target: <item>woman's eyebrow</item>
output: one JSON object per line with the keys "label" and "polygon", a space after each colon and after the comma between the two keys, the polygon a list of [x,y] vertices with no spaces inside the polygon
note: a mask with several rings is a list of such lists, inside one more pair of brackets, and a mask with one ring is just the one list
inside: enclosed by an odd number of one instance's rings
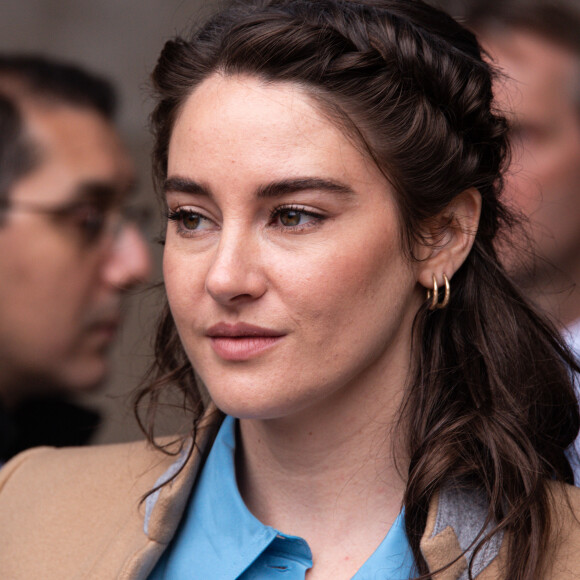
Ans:
{"label": "woman's eyebrow", "polygon": [[314,190],[338,194],[344,196],[353,196],[354,192],[349,186],[332,180],[320,178],[298,178],[273,182],[269,184],[259,187],[257,193],[257,198],[274,198],[283,196],[289,194],[307,190]]}
{"label": "woman's eyebrow", "polygon": [[[270,198],[275,198],[294,193],[310,190],[316,190],[350,197],[354,195],[354,191],[348,186],[342,183],[328,179],[318,178],[293,178],[273,182],[258,187],[256,194],[257,199]],[[211,193],[208,188],[193,180],[181,177],[171,177],[166,179],[163,185],[163,189],[164,193],[182,193],[206,196],[211,197]]]}
{"label": "woman's eyebrow", "polygon": [[166,179],[163,184],[163,189],[164,195],[171,192],[178,193],[185,193],[208,196],[211,195],[207,188],[195,181],[181,177],[171,177]]}

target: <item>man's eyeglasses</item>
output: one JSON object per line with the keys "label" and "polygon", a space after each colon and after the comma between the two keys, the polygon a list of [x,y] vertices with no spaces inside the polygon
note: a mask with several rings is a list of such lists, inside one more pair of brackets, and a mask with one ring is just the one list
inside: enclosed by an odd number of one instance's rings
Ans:
{"label": "man's eyeglasses", "polygon": [[72,228],[77,231],[83,244],[89,246],[94,246],[106,239],[116,239],[127,224],[134,224],[144,232],[151,220],[151,212],[143,206],[125,205],[107,203],[97,200],[76,200],[52,207],[39,204],[21,202],[13,200],[0,205],[0,216],[10,211],[19,211],[44,215],[48,216],[59,223]]}

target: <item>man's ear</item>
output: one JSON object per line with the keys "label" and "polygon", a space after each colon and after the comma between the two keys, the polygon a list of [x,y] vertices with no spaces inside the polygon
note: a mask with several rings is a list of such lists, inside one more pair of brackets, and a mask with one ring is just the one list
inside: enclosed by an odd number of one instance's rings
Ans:
{"label": "man's ear", "polygon": [[433,288],[433,275],[439,286],[444,285],[443,273],[449,280],[463,263],[472,247],[478,227],[481,210],[481,195],[477,189],[470,188],[457,195],[447,207],[425,225],[423,235],[426,242],[416,249],[415,253],[419,260],[416,264],[418,282],[426,288]]}

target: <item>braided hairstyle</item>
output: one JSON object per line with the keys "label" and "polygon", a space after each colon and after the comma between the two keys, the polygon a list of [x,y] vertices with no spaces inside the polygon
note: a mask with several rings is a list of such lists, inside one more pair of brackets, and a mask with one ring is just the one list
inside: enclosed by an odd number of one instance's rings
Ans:
{"label": "braided hairstyle", "polygon": [[[550,530],[548,479],[572,482],[572,472],[563,451],[574,441],[580,420],[567,365],[578,368],[554,328],[530,307],[510,281],[497,259],[493,241],[501,228],[512,221],[499,199],[503,169],[507,161],[506,120],[492,108],[492,70],[482,59],[476,38],[446,15],[417,0],[252,0],[232,3],[189,36],[166,42],[152,77],[158,100],[151,119],[155,137],[154,176],[159,187],[167,176],[168,146],[175,121],[191,91],[212,74],[249,74],[266,81],[298,83],[338,125],[364,149],[393,186],[403,225],[403,243],[411,260],[424,225],[467,188],[477,188],[482,196],[482,215],[471,253],[454,277],[453,296],[447,309],[432,311],[423,306],[416,315],[414,331],[418,365],[412,369],[401,418],[411,459],[404,501],[406,531],[421,575],[430,576],[419,546],[430,500],[446,484],[481,488],[488,500],[491,535],[509,531],[510,556],[505,578],[524,580],[540,577]],[[147,386],[138,394],[137,403],[148,402],[147,421],[141,424],[153,441],[155,408],[168,388],[178,388],[194,416],[194,430],[207,402],[181,345],[168,307],[163,314],[156,341],[156,361]],[[486,540],[481,536],[475,554]]]}

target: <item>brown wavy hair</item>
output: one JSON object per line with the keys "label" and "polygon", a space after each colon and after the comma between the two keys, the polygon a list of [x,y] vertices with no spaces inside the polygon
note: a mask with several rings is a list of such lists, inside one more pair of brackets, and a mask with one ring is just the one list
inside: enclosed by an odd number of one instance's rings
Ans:
{"label": "brown wavy hair", "polygon": [[[410,463],[404,500],[406,532],[420,573],[427,579],[429,572],[418,544],[425,528],[428,505],[436,492],[449,482],[479,488],[487,496],[492,535],[507,531],[510,539],[506,578],[524,580],[541,577],[551,528],[548,480],[574,481],[565,452],[576,436],[579,424],[578,408],[568,368],[579,370],[555,329],[531,308],[507,276],[495,253],[494,238],[513,222],[499,199],[508,152],[506,120],[492,108],[492,69],[483,61],[476,38],[451,18],[417,0],[258,0],[237,2],[217,14],[187,37],[166,42],[152,77],[158,100],[151,119],[155,137],[154,176],[160,192],[167,175],[168,147],[174,124],[186,99],[199,84],[215,72],[225,75],[248,74],[267,81],[297,83],[311,94],[327,114],[365,149],[393,186],[404,225],[404,245],[413,260],[412,245],[420,239],[424,224],[442,211],[460,192],[477,187],[483,199],[481,218],[471,253],[453,278],[453,296],[447,309],[430,311],[424,306],[416,315],[414,330],[419,364],[412,370],[401,420],[405,422]],[[182,347],[168,307],[163,314],[156,341],[156,360],[148,385],[139,393],[137,404],[148,403],[144,427],[152,441],[156,404],[168,389],[178,389],[194,417],[194,433],[207,401]]]}

